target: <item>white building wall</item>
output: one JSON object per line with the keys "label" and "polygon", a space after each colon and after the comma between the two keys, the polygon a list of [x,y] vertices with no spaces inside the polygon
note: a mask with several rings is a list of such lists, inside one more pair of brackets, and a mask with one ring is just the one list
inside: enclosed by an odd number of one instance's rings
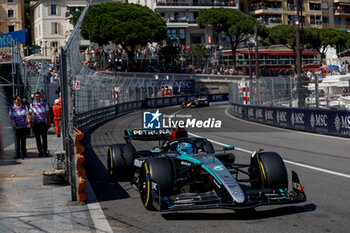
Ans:
{"label": "white building wall", "polygon": [[[64,45],[66,41],[71,33],[73,29],[73,25],[68,22],[71,16],[68,13],[66,18],[66,12],[75,7],[81,8],[87,5],[87,0],[71,0],[63,1],[47,0],[43,0],[34,10],[34,25],[32,25],[34,28],[34,44],[42,46],[42,54],[53,59],[56,48],[59,54],[59,48]],[[56,15],[51,15],[51,4],[56,4]],[[55,22],[58,25],[57,30],[57,34],[53,31]],[[53,47],[53,43],[57,43],[57,47]]]}

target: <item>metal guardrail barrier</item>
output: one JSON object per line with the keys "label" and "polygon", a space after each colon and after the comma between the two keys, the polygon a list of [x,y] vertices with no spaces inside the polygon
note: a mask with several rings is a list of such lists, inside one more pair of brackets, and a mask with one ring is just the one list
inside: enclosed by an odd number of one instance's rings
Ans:
{"label": "metal guardrail barrier", "polygon": [[74,126],[79,129],[84,133],[93,127],[101,123],[126,113],[147,108],[156,108],[170,106],[175,105],[179,105],[184,102],[187,102],[199,97],[201,98],[205,97],[208,98],[209,102],[228,101],[228,93],[221,93],[219,94],[199,95],[177,96],[158,98],[147,98],[143,100],[124,103],[119,104],[111,106],[95,109],[82,114],[76,114],[74,118]]}

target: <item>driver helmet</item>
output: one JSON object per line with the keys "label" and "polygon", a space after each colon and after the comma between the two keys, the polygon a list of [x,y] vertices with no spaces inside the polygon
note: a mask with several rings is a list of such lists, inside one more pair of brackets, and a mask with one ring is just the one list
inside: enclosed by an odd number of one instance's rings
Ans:
{"label": "driver helmet", "polygon": [[191,143],[179,143],[177,146],[177,150],[179,154],[184,155],[190,155],[194,154],[195,150],[195,149]]}

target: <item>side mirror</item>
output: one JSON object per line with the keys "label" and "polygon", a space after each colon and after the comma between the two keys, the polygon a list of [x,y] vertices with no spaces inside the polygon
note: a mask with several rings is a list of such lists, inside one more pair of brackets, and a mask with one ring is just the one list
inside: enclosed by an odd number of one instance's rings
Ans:
{"label": "side mirror", "polygon": [[232,150],[236,149],[235,148],[234,146],[224,146],[223,149],[223,151]]}

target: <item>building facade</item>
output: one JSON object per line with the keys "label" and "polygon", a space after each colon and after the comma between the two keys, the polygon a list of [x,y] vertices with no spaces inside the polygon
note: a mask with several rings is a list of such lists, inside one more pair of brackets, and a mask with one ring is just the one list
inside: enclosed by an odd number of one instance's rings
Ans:
{"label": "building facade", "polygon": [[[74,14],[83,9],[86,5],[88,1],[86,0],[69,0],[65,1],[45,0],[39,1],[31,2],[30,15],[31,13],[31,25],[32,44],[41,47],[41,52],[43,56],[53,59],[60,53],[59,48],[64,45],[69,36],[73,30],[73,26],[70,21]],[[82,45],[89,45],[89,41],[82,41]]]}
{"label": "building facade", "polygon": [[[350,0],[304,0],[302,8],[303,22],[304,26],[308,27],[325,28],[335,28],[350,31]],[[247,1],[242,1],[242,11],[252,16],[259,21],[269,27],[275,26],[279,24],[286,24],[293,25],[295,22],[296,9],[294,4],[294,0],[251,0]]]}
{"label": "building facade", "polygon": [[[159,14],[166,21],[168,30],[167,34],[168,36],[168,43],[173,44],[187,45],[196,44],[207,44],[213,43],[213,34],[212,30],[208,27],[204,29],[199,29],[196,20],[201,9],[220,8],[227,8],[239,10],[239,0],[184,0],[180,1],[176,0],[154,0],[149,7]],[[142,0],[146,2],[148,1]]]}
{"label": "building facade", "polygon": [[24,29],[25,25],[24,24],[25,19],[24,16],[24,0],[0,0],[0,34],[16,31]]}

